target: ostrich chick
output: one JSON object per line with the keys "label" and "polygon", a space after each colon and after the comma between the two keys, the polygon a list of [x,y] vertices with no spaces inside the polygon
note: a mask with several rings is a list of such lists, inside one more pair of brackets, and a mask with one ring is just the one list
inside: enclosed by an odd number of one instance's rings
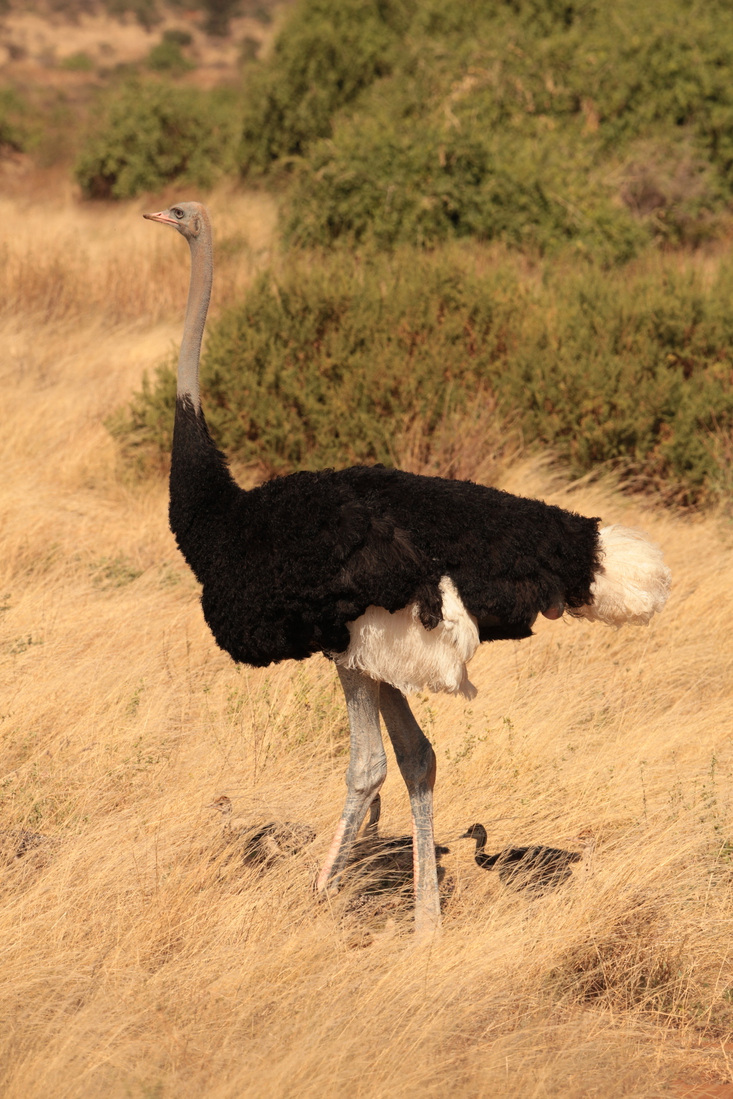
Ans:
{"label": "ostrich chick", "polygon": [[459,838],[473,838],[476,844],[475,861],[479,867],[489,870],[497,870],[501,883],[517,890],[525,889],[538,894],[557,888],[572,876],[571,865],[582,860],[583,856],[579,853],[540,845],[504,849],[499,853],[492,855],[486,853],[487,831],[481,823],[475,823]]}
{"label": "ostrich chick", "polygon": [[279,859],[295,855],[315,839],[315,832],[309,825],[298,822],[271,822],[264,825],[246,825],[242,822],[233,820],[233,806],[229,796],[223,795],[214,800],[208,807],[218,810],[222,817],[224,839],[228,846],[235,843],[242,846],[243,861],[245,864],[265,866]]}
{"label": "ostrich chick", "polygon": [[18,830],[0,832],[0,859],[6,863],[19,860],[31,853],[43,848],[49,848],[57,845],[58,840],[40,833],[36,833],[23,828]]}

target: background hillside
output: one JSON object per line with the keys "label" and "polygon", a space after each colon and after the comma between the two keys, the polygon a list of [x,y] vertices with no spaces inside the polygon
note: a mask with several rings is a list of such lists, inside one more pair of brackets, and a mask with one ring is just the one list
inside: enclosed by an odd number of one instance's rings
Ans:
{"label": "background hillside", "polygon": [[[233,6],[219,9],[221,34],[212,34],[212,4],[192,10],[160,5],[121,14],[125,57],[98,38],[113,17],[113,8],[78,9],[54,53],[11,58],[28,13],[6,14],[7,86],[0,108],[8,165],[43,165],[72,176],[90,201],[117,201],[170,186],[172,195],[229,180],[271,194],[280,206],[280,249],[257,287],[211,329],[203,389],[217,409],[211,420],[219,443],[264,473],[353,460],[394,462],[406,436],[418,437],[425,460],[446,426],[480,399],[525,443],[550,447],[574,475],[613,469],[626,485],[686,506],[719,501],[729,495],[732,407],[727,248],[733,175],[733,14],[725,4],[649,3],[432,3],[427,0],[303,0],[283,8]],[[139,469],[158,464],[169,444],[173,382],[170,368],[162,364],[131,407],[110,424]],[[90,42],[97,45],[68,53],[82,29]]]}

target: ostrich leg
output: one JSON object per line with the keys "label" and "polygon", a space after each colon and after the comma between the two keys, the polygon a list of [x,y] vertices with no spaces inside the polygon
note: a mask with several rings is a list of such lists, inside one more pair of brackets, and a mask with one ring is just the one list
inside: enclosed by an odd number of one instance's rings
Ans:
{"label": "ostrich leg", "polygon": [[350,758],[346,777],[347,799],[330,849],[317,881],[317,891],[322,892],[330,887],[337,889],[340,875],[346,864],[355,838],[369,808],[384,782],[387,766],[381,735],[379,716],[379,682],[360,672],[337,667],[346,699],[350,730]]}
{"label": "ostrich leg", "polygon": [[432,746],[418,725],[403,694],[392,686],[382,683],[380,687],[380,706],[395,753],[397,762],[408,789],[413,819],[413,852],[415,903],[415,933],[421,937],[439,931],[441,920],[433,828],[433,790],[436,772],[436,759]]}

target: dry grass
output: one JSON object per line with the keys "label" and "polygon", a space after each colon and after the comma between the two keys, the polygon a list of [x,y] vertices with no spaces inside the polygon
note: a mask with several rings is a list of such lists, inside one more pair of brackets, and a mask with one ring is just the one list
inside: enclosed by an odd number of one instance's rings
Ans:
{"label": "dry grass", "polygon": [[[43,201],[43,206],[16,198],[0,200],[0,321],[20,317],[25,332],[28,320],[41,325],[98,321],[107,331],[111,326],[174,319],[186,297],[188,273],[180,255],[163,233],[153,234],[141,215],[157,204],[148,199],[124,206],[102,203],[74,205],[67,201]],[[273,200],[265,194],[241,196],[224,187],[213,196],[212,208],[216,221],[217,253],[217,275],[213,309],[231,302],[270,255],[276,216]],[[45,341],[47,355],[56,357],[56,341]],[[168,194],[161,202],[171,201],[174,195]],[[37,328],[30,335],[35,340]]]}
{"label": "dry grass", "polygon": [[[187,267],[180,243],[140,221],[138,209],[3,206],[2,331],[5,351],[0,610],[2,828],[42,831],[60,843],[2,869],[0,1091],[9,1099],[93,1097],[164,1099],[315,1096],[648,1097],[672,1094],[671,1079],[731,1079],[726,1040],[733,1026],[730,944],[733,891],[730,860],[733,678],[731,531],[713,517],[695,522],[640,509],[596,483],[569,490],[540,465],[517,462],[502,474],[505,486],[649,529],[664,546],[676,580],[667,612],[648,629],[613,631],[581,622],[542,623],[531,641],[485,646],[471,668],[480,696],[471,706],[444,698],[417,698],[414,705],[438,752],[437,836],[453,848],[444,861],[455,882],[442,940],[429,951],[410,950],[409,912],[368,919],[345,912],[347,897],[319,907],[310,886],[340,809],[345,761],[345,716],[330,664],[319,658],[257,672],[235,667],[215,646],[203,623],[195,586],[167,533],[165,487],[159,480],[131,488],[118,474],[114,448],[101,423],[179,335]],[[491,843],[566,844],[586,828],[599,840],[592,870],[551,896],[528,901],[473,865],[470,846],[455,839],[474,820],[490,821]],[[306,820],[318,830],[313,848],[263,874],[217,857],[218,821],[205,805],[226,792],[242,818]],[[219,295],[245,283],[271,235],[271,213],[261,200],[213,196],[220,235],[239,242],[220,265]],[[407,799],[393,763],[384,796],[386,831],[408,829]]]}

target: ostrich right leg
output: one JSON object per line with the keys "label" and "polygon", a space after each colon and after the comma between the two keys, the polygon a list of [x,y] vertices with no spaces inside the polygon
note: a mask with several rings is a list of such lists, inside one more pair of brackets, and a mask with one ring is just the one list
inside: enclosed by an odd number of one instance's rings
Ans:
{"label": "ostrich right leg", "polygon": [[[379,682],[357,671],[337,667],[346,699],[350,730],[350,759],[346,777],[347,799],[330,849],[317,881],[316,890],[321,893],[328,889],[337,890],[340,876],[347,862],[354,841],[368,810],[377,796],[386,776],[387,764],[381,736],[379,713]],[[378,821],[378,803],[372,816]],[[373,818],[370,822],[376,827],[376,822]]]}
{"label": "ostrich right leg", "polygon": [[413,854],[415,901],[415,933],[420,938],[426,938],[440,930],[441,917],[433,827],[433,792],[436,770],[436,760],[434,750],[415,719],[404,695],[394,687],[382,682],[380,690],[380,707],[395,753],[398,765],[408,790],[413,818]]}

